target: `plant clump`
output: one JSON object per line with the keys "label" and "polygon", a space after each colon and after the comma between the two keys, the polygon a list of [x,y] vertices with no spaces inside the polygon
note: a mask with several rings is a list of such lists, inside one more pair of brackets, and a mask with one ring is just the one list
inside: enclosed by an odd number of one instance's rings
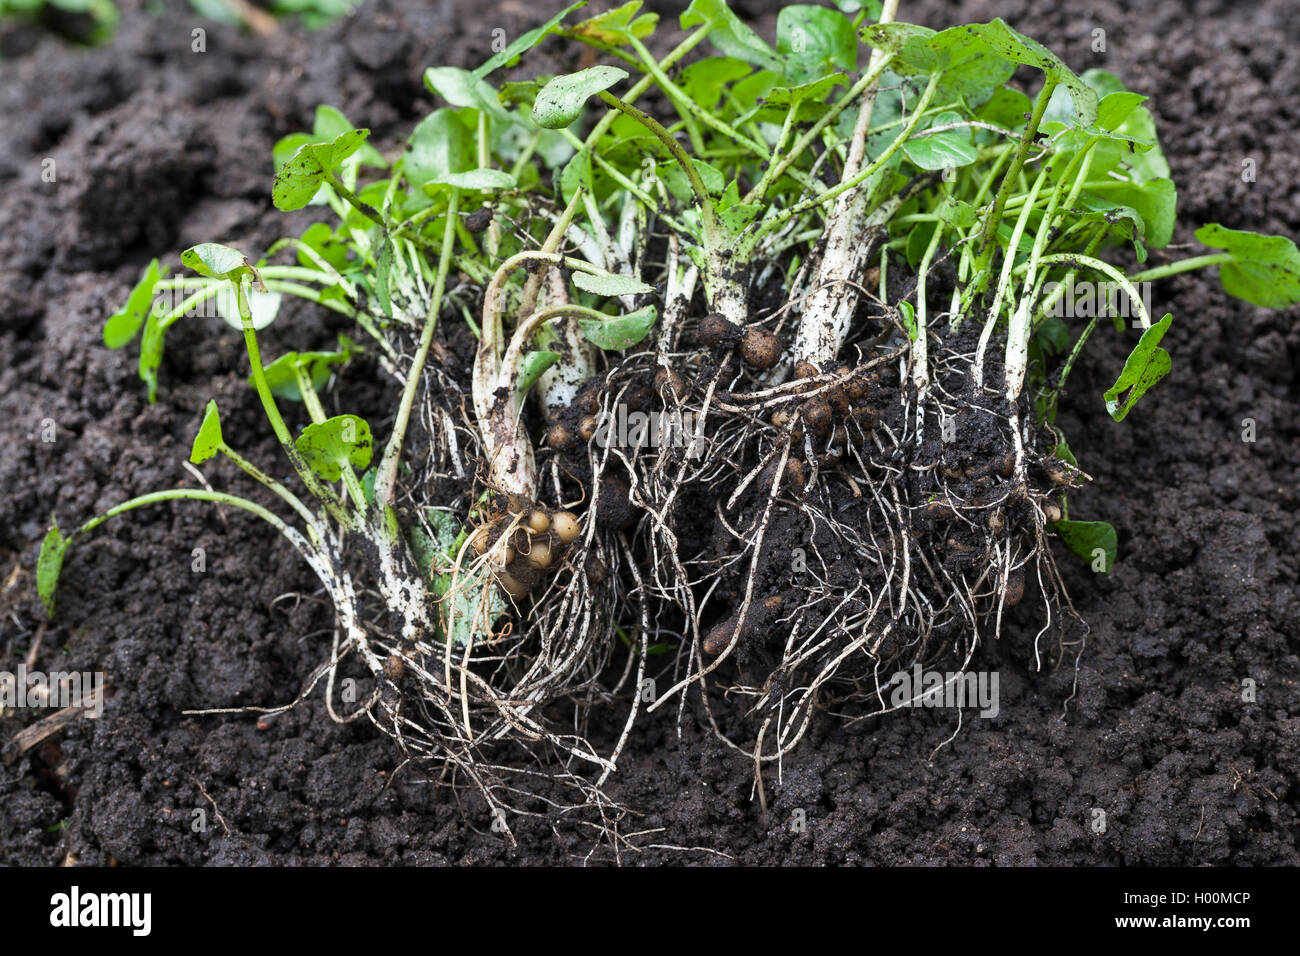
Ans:
{"label": "plant clump", "polygon": [[[201,245],[181,256],[194,275],[170,279],[156,260],[104,331],[110,348],[141,338],[140,375],[154,398],[167,328],[206,302],[245,336],[254,387],[297,478],[292,491],[227,446],[211,404],[191,460],[222,454],[279,497],[299,524],[229,494],[178,488],[133,500],[86,524],[154,502],[187,497],[242,508],[271,523],[309,562],[336,608],[342,639],[327,668],[356,653],[374,680],[364,711],[414,758],[444,762],[473,784],[493,812],[526,811],[506,775],[503,748],[526,749],[594,804],[643,712],[688,704],[728,744],[753,759],[760,800],[764,769],[792,751],[820,710],[862,719],[896,708],[882,692],[899,668],[944,661],[963,671],[1019,604],[1038,606],[1035,665],[1064,654],[1073,620],[1049,547],[1052,537],[1105,571],[1117,560],[1114,528],[1070,516],[1068,491],[1086,479],[1055,419],[1068,376],[1105,313],[1067,320],[1059,306],[1082,283],[1103,283],[1126,308],[1113,333],[1135,339],[1103,406],[1119,422],[1172,365],[1161,343],[1174,319],[1152,315],[1138,286],[1192,268],[1217,267],[1227,293],[1269,308],[1300,301],[1300,255],[1291,241],[1207,224],[1195,234],[1216,253],[1170,260],[1177,197],[1145,99],[1102,70],[1077,75],[1044,47],[998,20],[937,31],[896,21],[896,1],[874,17],[797,4],[780,12],[774,47],[741,22],[722,0],[693,0],[675,38],[637,1],[576,22],[574,4],[471,71],[432,66],[423,79],[437,106],[388,157],[331,107],[277,146],[273,202],[285,211],[315,205],[324,217],[254,262],[225,246]],[[263,366],[256,338],[289,295],[348,316],[357,328],[335,351],[290,352]],[[398,391],[393,427],[382,436],[356,415],[326,416],[318,396],[366,348]],[[594,50],[598,64],[563,76],[501,77],[548,37]],[[50,604],[68,542],[56,525],[41,554],[41,595]],[[604,753],[587,739],[588,715],[600,704],[627,710]],[[300,402],[309,423],[294,436],[278,408]],[[718,719],[725,700],[744,702],[747,719]],[[1025,90],[1012,81],[1023,66],[1035,77]]]}

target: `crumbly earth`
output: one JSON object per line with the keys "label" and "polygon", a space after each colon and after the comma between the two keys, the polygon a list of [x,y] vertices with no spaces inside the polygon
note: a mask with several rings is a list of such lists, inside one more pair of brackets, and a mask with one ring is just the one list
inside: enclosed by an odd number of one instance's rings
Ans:
{"label": "crumbly earth", "polygon": [[[112,46],[85,52],[22,36],[2,48],[35,50],[0,65],[0,222],[0,669],[105,670],[112,692],[105,712],[0,763],[0,861],[7,863],[280,864],[564,863],[588,858],[589,832],[539,819],[514,821],[517,848],[505,844],[479,806],[399,765],[393,746],[368,724],[334,725],[317,694],[294,711],[260,723],[253,716],[183,716],[188,709],[287,703],[328,651],[330,620],[298,558],[253,520],[198,507],[157,507],[113,524],[71,552],[57,617],[47,624],[33,591],[36,551],[51,511],[67,526],[134,494],[191,480],[181,465],[208,398],[220,401],[227,436],[266,435],[235,336],[219,324],[197,322],[172,330],[158,405],[146,405],[133,354],[104,349],[98,332],[149,258],[209,239],[257,250],[308,222],[270,209],[270,146],[280,135],[308,126],[316,103],[332,103],[390,147],[431,104],[419,81],[425,65],[481,62],[498,27],[515,36],[542,14],[519,2],[372,0],[355,17],[311,36],[287,29],[263,40],[200,22],[178,1],[156,18],[128,8]],[[669,708],[640,719],[609,791],[634,812],[621,831],[652,831],[620,856],[628,863],[1299,864],[1296,775],[1300,770],[1300,599],[1297,584],[1297,317],[1227,300],[1212,275],[1185,275],[1158,286],[1155,306],[1176,316],[1167,342],[1175,368],[1123,425],[1109,420],[1099,397],[1122,363],[1129,340],[1098,333],[1071,381],[1060,421],[1093,485],[1070,499],[1075,517],[1106,517],[1120,530],[1120,562],[1107,578],[1059,554],[1077,609],[1092,628],[1080,664],[1032,670],[1032,617],[1018,618],[976,666],[1001,672],[1001,713],[993,720],[969,719],[951,744],[952,712],[917,710],[847,728],[825,716],[767,785],[767,816],[752,797],[752,766]],[[935,26],[999,16],[1057,50],[1074,68],[1106,67],[1152,99],[1180,195],[1180,244],[1204,221],[1291,235],[1300,233],[1300,28],[1283,0],[1249,6],[1157,0],[1139,13],[1107,0],[904,3],[904,17]],[[293,308],[265,335],[268,352],[326,344],[339,323]],[[385,431],[385,388],[364,363],[345,374],[339,401]],[[736,9],[771,34],[774,4],[741,0]],[[7,741],[34,717],[28,711],[0,716],[0,740]],[[275,462],[272,440],[239,443],[254,460]],[[616,734],[622,711],[597,718],[596,737]],[[192,28],[207,29],[207,52],[191,52]],[[240,477],[218,464],[209,477],[238,487]],[[192,571],[194,548],[204,548],[206,572]],[[1254,420],[1257,441],[1242,442],[1243,420]],[[1253,160],[1257,182],[1242,181],[1243,160]],[[208,814],[204,832],[191,829],[197,808]]]}

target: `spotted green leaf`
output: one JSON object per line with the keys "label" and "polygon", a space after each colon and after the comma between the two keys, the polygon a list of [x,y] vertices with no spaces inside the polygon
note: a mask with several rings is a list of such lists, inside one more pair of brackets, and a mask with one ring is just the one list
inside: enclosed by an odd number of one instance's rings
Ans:
{"label": "spotted green leaf", "polygon": [[532,114],[538,125],[548,129],[559,129],[568,126],[576,120],[582,112],[588,98],[610,87],[628,77],[628,72],[616,67],[599,65],[574,73],[555,77],[540,91],[534,103]]}
{"label": "spotted green leaf", "polygon": [[1163,319],[1144,331],[1138,343],[1130,354],[1120,375],[1115,383],[1104,395],[1108,412],[1115,421],[1122,421],[1140,397],[1171,370],[1172,365],[1170,355],[1158,345],[1172,324],[1172,314],[1166,314]]}
{"label": "spotted green leaf", "polygon": [[1300,302],[1300,254],[1293,240],[1280,236],[1265,236],[1252,232],[1229,229],[1216,223],[1210,223],[1196,230],[1195,237],[1207,246],[1224,250],[1233,260],[1219,265],[1220,280],[1228,294],[1256,305],[1271,308],[1283,308]]}
{"label": "spotted green leaf", "polygon": [[372,455],[372,440],[370,427],[366,421],[357,416],[346,414],[308,425],[295,441],[295,446],[315,473],[325,481],[338,481],[346,464],[362,470],[369,465]]}

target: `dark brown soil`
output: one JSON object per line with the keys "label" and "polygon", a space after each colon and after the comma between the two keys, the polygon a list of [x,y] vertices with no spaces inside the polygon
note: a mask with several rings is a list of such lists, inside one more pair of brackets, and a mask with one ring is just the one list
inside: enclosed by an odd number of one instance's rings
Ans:
{"label": "dark brown soil", "polygon": [[[195,507],[159,507],[113,524],[71,552],[56,619],[46,625],[31,573],[50,512],[69,526],[129,496],[191,480],[181,466],[207,398],[219,399],[228,435],[264,435],[255,397],[243,381],[240,343],[221,326],[196,322],[172,331],[157,406],[146,405],[131,354],[104,349],[98,331],[149,258],[207,239],[258,249],[303,223],[270,210],[270,147],[277,137],[308,125],[316,103],[331,102],[390,146],[430,104],[419,82],[424,66],[486,59],[494,27],[515,35],[543,14],[525,4],[379,0],[330,30],[256,40],[207,23],[207,53],[190,52],[194,16],[179,2],[158,19],[129,8],[112,46],[85,52],[44,40],[30,55],[0,65],[0,223],[0,573],[0,669],[11,670],[33,650],[40,670],[104,670],[114,693],[101,720],[81,723],[0,768],[0,862],[146,864],[580,862],[591,847],[586,833],[545,819],[513,821],[518,849],[508,848],[476,806],[398,766],[393,745],[367,724],[335,725],[317,696],[260,728],[254,717],[185,717],[184,709],[287,703],[328,650],[330,618],[299,559],[250,519]],[[849,729],[823,717],[768,787],[768,816],[751,797],[751,766],[687,722],[679,740],[671,707],[640,720],[610,792],[636,812],[620,829],[650,832],[624,863],[1300,864],[1296,777],[1300,769],[1300,600],[1297,596],[1297,317],[1228,301],[1212,275],[1186,275],[1158,287],[1157,308],[1174,312],[1173,372],[1123,425],[1109,421],[1099,396],[1124,360],[1119,337],[1096,335],[1063,403],[1061,423],[1094,485],[1071,498],[1074,517],[1107,518],[1120,529],[1120,562],[1107,578],[1060,556],[1077,609],[1092,628],[1077,677],[1072,666],[1032,672],[1032,630],[1012,628],[977,664],[1001,672],[1001,715],[967,722],[953,743],[930,755],[954,730],[951,712],[916,710]],[[905,17],[935,26],[999,16],[1060,52],[1073,67],[1103,66],[1152,99],[1180,195],[1180,243],[1203,221],[1290,235],[1300,232],[1300,21],[1284,0],[1255,5],[1159,2],[1138,11],[1111,2],[904,2]],[[303,309],[286,314],[267,335],[268,349],[329,343],[339,326]],[[360,368],[347,373],[342,401],[382,427],[383,402]],[[736,7],[771,32],[770,3],[742,0]],[[4,741],[34,718],[27,712],[0,718]],[[220,812],[203,834],[190,832],[194,809]],[[261,462],[275,461],[270,438],[243,450]],[[1257,422],[1258,442],[1242,443],[1242,419]],[[1259,182],[1241,181],[1242,160],[1254,159]],[[191,572],[196,547],[207,550],[207,572]],[[56,161],[57,182],[41,182],[43,159]],[[1096,27],[1106,30],[1106,54],[1091,52]],[[1245,678],[1257,684],[1258,702],[1241,701]],[[55,422],[56,442],[41,441],[43,420]]]}

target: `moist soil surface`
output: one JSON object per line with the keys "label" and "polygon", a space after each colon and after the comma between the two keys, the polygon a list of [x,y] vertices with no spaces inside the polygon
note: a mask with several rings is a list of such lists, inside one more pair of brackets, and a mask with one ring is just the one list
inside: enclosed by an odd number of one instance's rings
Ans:
{"label": "moist soil surface", "polygon": [[[68,528],[132,495],[195,481],[181,466],[209,397],[220,402],[226,431],[254,461],[275,462],[276,449],[244,377],[240,338],[216,321],[180,323],[170,334],[157,405],[147,405],[132,350],[105,349],[99,331],[149,260],[210,239],[257,251],[310,221],[270,208],[271,146],[280,135],[309,127],[315,105],[330,102],[392,149],[432,104],[419,79],[429,64],[474,65],[489,56],[493,28],[514,36],[548,13],[527,4],[378,0],[324,31],[257,38],[196,20],[182,3],[151,17],[129,3],[113,44],[87,52],[23,34],[5,43],[28,53],[0,64],[0,449],[0,670],[103,670],[110,689],[105,711],[0,762],[0,861],[13,864],[301,864],[560,863],[615,859],[585,828],[542,818],[516,818],[512,848],[473,799],[423,778],[369,722],[332,723],[318,692],[294,710],[260,722],[255,715],[184,716],[183,710],[288,703],[328,653],[332,621],[300,559],[254,519],[201,506],[159,506],[112,523],[71,551],[54,620],[48,622],[34,594],[35,555],[51,512]],[[1091,628],[1076,669],[1072,654],[1033,669],[1033,615],[1018,615],[972,666],[1000,672],[1000,714],[957,724],[952,710],[914,710],[850,726],[823,714],[797,751],[766,778],[767,814],[753,797],[751,764],[668,706],[639,719],[608,792],[629,810],[620,862],[722,864],[1299,864],[1300,679],[1296,540],[1298,420],[1296,311],[1272,312],[1227,299],[1213,275],[1186,274],[1155,289],[1155,314],[1172,311],[1172,372],[1122,425],[1110,421],[1101,399],[1131,346],[1131,336],[1096,334],[1071,380],[1059,421],[1093,484],[1071,496],[1072,517],[1109,519],[1119,530],[1120,561],[1107,577],[1057,550],[1076,608]],[[1104,67],[1151,99],[1180,196],[1179,244],[1205,221],[1293,236],[1300,232],[1300,23],[1283,0],[1255,4],[1156,2],[1138,10],[1106,1],[905,3],[903,17],[937,27],[998,16],[1059,52],[1073,68]],[[343,326],[302,307],[287,309],[265,336],[264,352],[328,345]],[[343,402],[384,432],[395,395],[363,362],[343,374]],[[770,37],[775,5],[741,0],[735,7]],[[576,65],[550,40],[532,67],[543,72]],[[0,715],[0,739],[7,741],[42,712]],[[618,731],[622,709],[594,729],[597,744]],[[238,474],[218,464],[208,477],[239,489]],[[192,52],[194,27],[206,28],[206,53]],[[207,828],[193,833],[194,810],[206,811]],[[1255,442],[1243,442],[1244,419],[1254,420]],[[1243,161],[1252,160],[1257,182],[1243,181]]]}

